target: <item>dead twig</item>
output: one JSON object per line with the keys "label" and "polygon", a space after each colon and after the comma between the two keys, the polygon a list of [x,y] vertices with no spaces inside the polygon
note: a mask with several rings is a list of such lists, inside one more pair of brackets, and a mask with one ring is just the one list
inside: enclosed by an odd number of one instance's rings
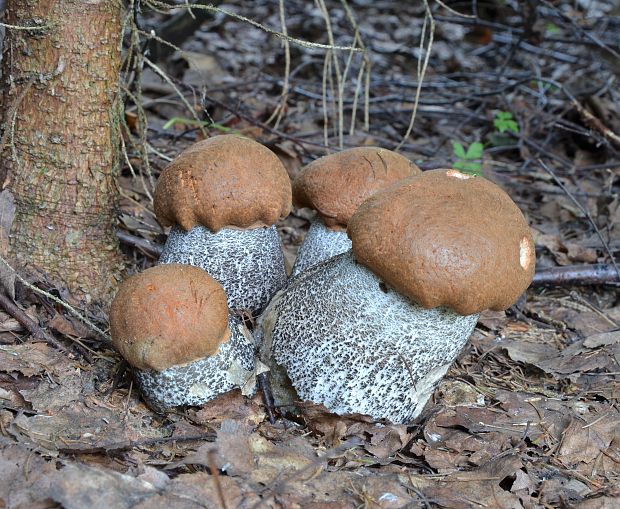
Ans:
{"label": "dead twig", "polygon": [[601,120],[594,115],[573,97],[569,97],[572,103],[588,127],[597,130],[615,146],[620,149],[620,136],[607,127]]}
{"label": "dead twig", "polygon": [[143,238],[135,236],[123,230],[117,230],[116,234],[118,238],[122,243],[139,249],[145,254],[153,258],[158,259],[164,247],[159,244],[155,244]]}
{"label": "dead twig", "polygon": [[612,285],[619,285],[617,271],[613,266],[606,264],[595,264],[591,265],[568,266],[537,269],[533,279],[532,286],[597,285],[611,284]]}
{"label": "dead twig", "polygon": [[219,501],[221,505],[222,509],[227,509],[227,505],[225,500],[224,493],[219,477],[219,470],[218,470],[215,458],[215,449],[209,450],[207,455],[208,461],[208,466],[212,477],[214,481]]}
{"label": "dead twig", "polygon": [[60,350],[65,353],[69,353],[65,347],[49,334],[48,334],[30,317],[21,309],[7,296],[3,293],[0,292],[0,305],[3,309],[23,326],[35,339],[43,341]]}
{"label": "dead twig", "polygon": [[275,423],[275,417],[273,411],[275,407],[275,402],[272,391],[270,383],[266,373],[261,373],[256,376],[258,386],[261,391],[264,403],[270,423],[273,424]]}
{"label": "dead twig", "polygon": [[215,433],[205,433],[203,434],[176,436],[156,438],[150,438],[142,440],[130,441],[110,444],[103,446],[93,446],[80,448],[76,447],[67,447],[59,448],[58,451],[62,453],[73,454],[89,454],[108,453],[118,451],[123,451],[169,442],[198,441],[205,441],[210,442],[214,441],[216,437]]}
{"label": "dead twig", "polygon": [[558,185],[565,193],[570,200],[574,203],[589,221],[600,240],[612,264],[617,276],[617,280],[620,281],[620,269],[617,264],[614,256],[608,244],[590,213],[588,209],[581,204],[566,187],[557,176],[553,170],[549,167],[539,158],[538,162],[545,171],[547,171]]}

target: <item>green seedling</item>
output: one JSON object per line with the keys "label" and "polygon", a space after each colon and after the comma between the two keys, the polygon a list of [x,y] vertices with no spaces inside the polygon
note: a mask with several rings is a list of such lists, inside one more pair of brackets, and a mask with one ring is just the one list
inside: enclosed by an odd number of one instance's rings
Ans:
{"label": "green seedling", "polygon": [[511,113],[507,111],[498,111],[495,116],[493,123],[495,131],[489,134],[487,143],[493,147],[497,147],[510,145],[513,143],[513,139],[509,134],[517,134],[520,132],[520,128],[518,124]]}
{"label": "green seedling", "polygon": [[545,24],[545,30],[547,34],[552,35],[561,33],[561,28],[556,25],[553,23],[549,22]]}
{"label": "green seedling", "polygon": [[517,134],[520,132],[519,126],[517,122],[513,119],[512,113],[504,111],[500,111],[496,113],[495,118],[493,124],[496,130],[500,133],[511,132]]}
{"label": "green seedling", "polygon": [[475,142],[469,145],[466,151],[462,143],[452,141],[453,152],[456,158],[454,165],[455,168],[467,173],[474,175],[481,175],[481,159],[484,147],[484,145],[480,142]]}

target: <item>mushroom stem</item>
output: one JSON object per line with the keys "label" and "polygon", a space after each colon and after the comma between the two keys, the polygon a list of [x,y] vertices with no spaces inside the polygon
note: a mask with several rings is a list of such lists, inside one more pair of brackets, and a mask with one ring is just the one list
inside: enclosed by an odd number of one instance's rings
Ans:
{"label": "mushroom stem", "polygon": [[[291,388],[274,386],[287,379],[281,371],[284,367],[299,398],[322,404],[335,413],[357,413],[369,415],[376,419],[385,418],[397,423],[407,422],[419,415],[438,382],[465,345],[478,319],[478,314],[462,316],[444,307],[425,309],[388,287],[381,279],[355,260],[353,254],[349,251],[307,271],[291,281],[288,287],[274,298],[259,320],[262,340],[261,356],[280,376],[273,379],[275,397],[285,394]],[[281,405],[292,401],[275,401]]]}
{"label": "mushroom stem", "polygon": [[162,371],[134,369],[134,377],[141,392],[148,404],[154,409],[161,412],[167,409],[183,405],[201,405],[228,391],[240,387],[239,380],[235,380],[236,374],[240,368],[247,373],[249,379],[254,368],[255,346],[249,333],[243,331],[244,327],[238,318],[229,317],[228,321],[231,334],[229,339],[221,345],[217,353],[209,357],[202,358],[183,365],[174,366]]}
{"label": "mushroom stem", "polygon": [[313,266],[337,255],[350,250],[352,245],[345,231],[332,230],[328,228],[320,217],[312,220],[310,228],[306,235],[303,243],[300,248],[292,270],[292,277],[293,277]]}
{"label": "mushroom stem", "polygon": [[275,226],[249,229],[240,229],[224,228],[215,233],[199,224],[187,232],[178,226],[173,227],[163,249],[159,262],[164,264],[177,263],[192,265],[203,269],[223,286],[228,298],[228,305],[231,311],[257,313],[265,307],[273,295],[287,283],[287,277],[281,243]]}

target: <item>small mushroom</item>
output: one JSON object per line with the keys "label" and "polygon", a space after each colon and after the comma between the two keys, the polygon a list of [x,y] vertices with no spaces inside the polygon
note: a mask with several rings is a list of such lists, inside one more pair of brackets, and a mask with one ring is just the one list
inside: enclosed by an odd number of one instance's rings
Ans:
{"label": "small mushroom", "polygon": [[332,257],[351,249],[351,243],[346,234],[346,230],[349,219],[362,202],[378,191],[401,179],[420,174],[420,169],[406,158],[392,151],[376,147],[358,147],[322,157],[307,165],[293,182],[293,201],[298,208],[307,207],[317,211],[318,217],[314,219],[299,251],[291,274],[295,276],[304,270]]}
{"label": "small mushroom", "polygon": [[226,295],[220,284],[201,269],[187,265],[167,264],[150,268],[125,280],[112,303],[109,317],[113,345],[134,369],[135,379],[146,401],[158,411],[182,405],[200,405],[238,386],[233,373],[251,372],[254,367],[255,345],[239,319],[229,316]]}
{"label": "small mushroom", "polygon": [[506,309],[513,304],[531,282],[535,266],[534,244],[525,218],[507,194],[497,186],[481,177],[471,177],[455,170],[434,170],[396,184],[365,201],[349,221],[348,232],[353,249],[301,274],[274,298],[260,319],[261,355],[276,376],[272,380],[278,404],[290,404],[287,377],[299,398],[322,404],[335,413],[360,413],[397,422],[407,422],[419,415],[435,387],[466,343],[483,309]]}
{"label": "small mushroom", "polygon": [[222,135],[198,142],[183,152],[162,172],[157,185],[154,198],[155,211],[160,222],[166,226],[173,226],[160,258],[160,263],[181,263],[201,267],[222,284],[228,296],[228,306],[235,312],[257,313],[267,304],[275,292],[285,285],[287,279],[281,243],[274,224],[279,219],[288,215],[291,205],[291,186],[288,174],[276,155],[264,146],[250,139],[235,135]]}

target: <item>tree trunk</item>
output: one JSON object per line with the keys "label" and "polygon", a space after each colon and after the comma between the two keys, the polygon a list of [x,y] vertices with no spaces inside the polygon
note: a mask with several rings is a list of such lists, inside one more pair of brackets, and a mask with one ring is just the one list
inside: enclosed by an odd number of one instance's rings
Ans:
{"label": "tree trunk", "polygon": [[107,302],[114,291],[122,269],[122,258],[114,232],[118,191],[117,187],[119,126],[119,77],[122,4],[120,0],[8,0],[6,20],[8,24],[37,28],[29,30],[7,28],[3,60],[3,133],[2,138],[4,187],[11,191],[15,199],[16,211],[10,238],[11,257],[19,271],[68,290],[73,301],[83,303]]}

